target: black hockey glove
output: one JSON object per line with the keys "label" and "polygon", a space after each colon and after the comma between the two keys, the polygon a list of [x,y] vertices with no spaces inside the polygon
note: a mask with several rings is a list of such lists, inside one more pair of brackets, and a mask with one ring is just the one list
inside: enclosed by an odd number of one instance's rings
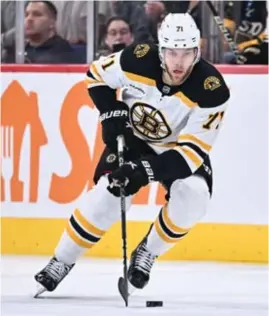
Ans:
{"label": "black hockey glove", "polygon": [[117,145],[117,139],[116,141],[118,135],[123,135],[125,139],[126,146],[128,147],[129,144],[131,144],[133,133],[129,120],[129,110],[128,106],[124,103],[120,101],[116,101],[115,105],[113,106],[113,110],[108,111],[101,114],[100,119],[102,126],[102,135],[103,141],[108,147],[112,149],[116,149]]}
{"label": "black hockey glove", "polygon": [[147,185],[150,181],[151,182],[155,181],[154,176],[153,170],[152,170],[151,166],[147,160],[142,160],[135,162],[130,162],[126,163],[121,167],[114,171],[108,175],[109,184],[108,189],[112,194],[118,197],[120,196],[120,183],[124,184],[124,190],[126,196],[132,195],[139,191],[140,188]]}

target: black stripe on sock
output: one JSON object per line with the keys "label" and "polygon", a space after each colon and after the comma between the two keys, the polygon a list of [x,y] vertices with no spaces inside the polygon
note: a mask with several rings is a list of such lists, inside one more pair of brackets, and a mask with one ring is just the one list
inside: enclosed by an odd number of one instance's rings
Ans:
{"label": "black stripe on sock", "polygon": [[72,226],[79,235],[85,239],[92,243],[95,243],[99,241],[101,239],[92,235],[87,232],[78,224],[73,215],[72,215],[70,219],[70,222]]}
{"label": "black stripe on sock", "polygon": [[159,219],[160,225],[165,234],[169,237],[172,238],[178,239],[182,237],[188,233],[186,232],[187,233],[178,234],[171,231],[166,225],[163,219],[162,214],[162,210],[159,215]]}

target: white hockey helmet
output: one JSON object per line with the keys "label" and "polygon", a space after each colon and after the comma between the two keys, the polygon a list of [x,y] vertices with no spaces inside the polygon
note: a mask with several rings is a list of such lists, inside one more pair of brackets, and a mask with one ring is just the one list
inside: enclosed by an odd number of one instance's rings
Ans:
{"label": "white hockey helmet", "polygon": [[159,51],[161,62],[163,68],[163,54],[162,49],[165,48],[184,48],[182,49],[196,48],[198,49],[197,56],[194,62],[194,64],[199,61],[200,57],[200,32],[194,20],[190,14],[186,13],[170,13],[164,18],[158,31]]}

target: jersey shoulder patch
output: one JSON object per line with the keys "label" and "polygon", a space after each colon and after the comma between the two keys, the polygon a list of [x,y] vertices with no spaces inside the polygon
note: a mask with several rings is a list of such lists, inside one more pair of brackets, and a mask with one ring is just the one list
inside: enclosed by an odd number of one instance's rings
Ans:
{"label": "jersey shoulder patch", "polygon": [[134,44],[129,46],[123,50],[120,61],[122,70],[124,71],[152,79],[155,79],[157,75],[159,69],[161,72],[160,62],[158,54],[158,49],[156,45],[143,43],[139,44]]}
{"label": "jersey shoulder patch", "polygon": [[204,90],[210,90],[212,91],[220,87],[221,87],[221,80],[216,76],[208,76],[204,81],[203,87],[204,85]]}
{"label": "jersey shoulder patch", "polygon": [[142,58],[146,56],[150,50],[150,46],[147,44],[137,44],[134,49],[133,51],[133,55],[134,54],[136,58]]}
{"label": "jersey shoulder patch", "polygon": [[190,99],[197,103],[198,103],[199,107],[206,108],[215,107],[220,105],[224,103],[229,99],[230,95],[229,90],[221,73],[211,64],[202,59],[195,65],[195,66],[190,76],[186,82],[186,87],[184,87]]}

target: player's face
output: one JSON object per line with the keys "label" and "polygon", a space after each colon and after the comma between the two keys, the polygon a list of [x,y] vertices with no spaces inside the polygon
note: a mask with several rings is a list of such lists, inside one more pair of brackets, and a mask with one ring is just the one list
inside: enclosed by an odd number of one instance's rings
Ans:
{"label": "player's face", "polygon": [[168,74],[173,84],[176,84],[181,82],[181,81],[184,77],[189,71],[191,67],[192,67],[196,57],[197,52],[197,48],[185,49],[170,49],[166,48],[168,49],[164,49],[164,63],[165,63]]}

